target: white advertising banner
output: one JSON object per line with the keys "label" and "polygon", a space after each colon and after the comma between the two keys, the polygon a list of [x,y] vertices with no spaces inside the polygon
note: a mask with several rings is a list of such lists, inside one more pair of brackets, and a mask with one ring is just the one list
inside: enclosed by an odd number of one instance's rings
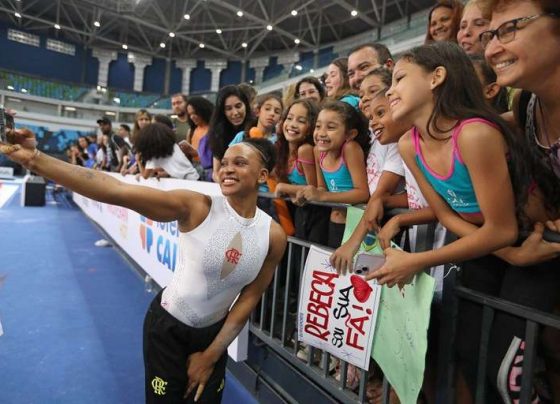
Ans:
{"label": "white advertising banner", "polygon": [[[132,210],[118,206],[101,203],[78,194],[74,192],[73,200],[89,218],[96,222],[111,238],[124,251],[162,288],[166,286],[171,278],[177,262],[179,229],[177,222],[157,222],[147,218]],[[159,181],[155,179],[137,181],[135,177],[130,175],[125,177],[119,174],[112,174],[113,177],[124,182],[165,190],[187,189],[210,195],[222,195],[219,186],[215,183],[170,179],[163,179]],[[248,337],[248,327],[246,326],[235,341],[230,346],[228,350],[230,357],[238,362],[247,359]]]}
{"label": "white advertising banner", "polygon": [[364,277],[355,274],[339,275],[329,262],[330,252],[311,246],[306,262],[300,290],[300,301],[298,319],[298,339],[305,344],[319,348],[360,368],[367,370],[371,356],[372,345],[379,307],[381,288],[375,281],[366,282]]}

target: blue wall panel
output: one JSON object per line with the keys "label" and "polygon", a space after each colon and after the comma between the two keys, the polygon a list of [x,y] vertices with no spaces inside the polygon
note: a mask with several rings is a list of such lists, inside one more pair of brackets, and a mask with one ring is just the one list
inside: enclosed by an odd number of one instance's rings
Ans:
{"label": "blue wall panel", "polygon": [[128,62],[127,54],[123,53],[118,53],[118,56],[116,60],[112,61],[109,65],[108,86],[116,89],[127,90],[133,90],[134,74],[134,65]]}
{"label": "blue wall panel", "polygon": [[181,90],[182,84],[182,70],[176,67],[175,63],[173,60],[171,67],[171,73],[170,84],[169,88],[170,94],[180,93],[182,89]]}
{"label": "blue wall panel", "polygon": [[144,74],[144,83],[143,87],[144,91],[148,92],[157,93],[163,93],[164,86],[165,70],[165,59],[153,58],[152,64],[146,67]]}
{"label": "blue wall panel", "polygon": [[[45,78],[85,84],[95,86],[97,82],[99,64],[97,59],[92,56],[92,49],[85,49],[80,45],[76,45],[76,55],[72,56],[50,51],[45,48],[46,38],[41,37],[41,47],[39,48],[7,40],[7,24],[0,24],[0,67],[25,74],[37,75]],[[111,62],[109,72],[109,86],[116,88],[129,90],[133,88],[134,69],[133,65],[129,64],[125,54],[119,54],[118,60]],[[165,74],[165,60],[160,58],[154,58],[152,65],[145,68],[143,90],[152,93],[163,93]],[[197,67],[191,71],[190,92],[200,92],[209,91],[211,83],[211,71],[204,68],[202,61],[198,61]],[[230,61],[227,68],[221,72],[220,87],[229,84],[238,84],[241,79],[242,62],[238,61]],[[264,72],[264,80],[268,80],[288,71],[292,66],[282,66],[277,63],[277,57],[271,57],[269,65]],[[171,68],[170,87],[170,93],[181,92],[182,73],[181,69],[176,68],[174,61]],[[319,50],[319,66],[325,66],[337,55],[333,53],[332,46]],[[313,52],[301,53],[300,62],[306,71],[313,66]],[[255,74],[254,69],[249,67],[246,71],[245,81],[254,80]],[[291,71],[292,75],[300,72]]]}
{"label": "blue wall panel", "polygon": [[[45,78],[77,83],[82,83],[83,78],[87,84],[95,85],[97,78],[97,64],[96,59],[92,57],[90,49],[86,52],[82,46],[74,44],[76,48],[76,52],[75,56],[67,55],[46,49],[46,37],[41,37],[40,48],[15,42],[7,39],[7,31],[9,26],[0,23],[0,68],[2,68],[25,74],[40,76]],[[14,29],[25,31],[15,26]]]}
{"label": "blue wall panel", "polygon": [[84,70],[84,83],[88,85],[95,86],[97,85],[99,67],[99,63],[98,59],[92,56],[92,50],[88,49],[82,56],[82,60],[86,60],[83,62]]}
{"label": "blue wall panel", "polygon": [[304,52],[300,53],[300,59],[299,63],[303,68],[304,72],[314,67],[314,55],[313,51],[309,51],[311,52]]}
{"label": "blue wall panel", "polygon": [[249,83],[250,82],[254,82],[255,76],[255,72],[254,68],[248,67],[247,66],[246,71],[245,82]]}
{"label": "blue wall panel", "polygon": [[333,46],[321,49],[320,48],[319,55],[319,67],[323,67],[328,65],[331,61],[335,59],[338,55],[333,52]]}
{"label": "blue wall panel", "polygon": [[269,61],[269,65],[265,68],[263,75],[263,80],[265,81],[271,79],[280,75],[284,70],[284,69],[283,65],[278,64],[277,61],[278,61],[278,57],[271,57]]}
{"label": "blue wall panel", "polygon": [[191,93],[210,91],[211,81],[211,70],[204,68],[204,61],[199,60],[197,63],[197,67],[191,71],[190,92]]}
{"label": "blue wall panel", "polygon": [[222,71],[220,79],[220,88],[226,85],[231,84],[239,84],[241,79],[242,62],[238,61],[228,61],[228,67]]}

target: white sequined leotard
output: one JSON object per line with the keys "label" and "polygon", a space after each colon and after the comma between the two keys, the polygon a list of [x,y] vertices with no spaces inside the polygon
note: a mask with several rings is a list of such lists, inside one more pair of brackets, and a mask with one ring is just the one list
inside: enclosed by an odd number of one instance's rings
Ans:
{"label": "white sequined leotard", "polygon": [[161,306],[173,316],[187,325],[199,328],[208,326],[224,318],[228,312],[231,305],[244,286],[253,281],[259,273],[268,252],[271,217],[258,208],[254,217],[249,219],[239,216],[223,196],[213,196],[210,211],[205,220],[195,229],[186,233],[180,233],[178,261],[174,274],[169,284],[162,293]]}

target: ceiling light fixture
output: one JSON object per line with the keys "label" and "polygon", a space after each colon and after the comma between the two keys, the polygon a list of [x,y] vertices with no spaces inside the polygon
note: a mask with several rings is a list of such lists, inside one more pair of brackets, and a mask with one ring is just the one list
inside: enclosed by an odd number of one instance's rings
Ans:
{"label": "ceiling light fixture", "polygon": [[96,27],[100,27],[100,25],[101,25],[99,21],[94,21],[93,25]]}
{"label": "ceiling light fixture", "polygon": [[356,17],[358,14],[357,10],[352,10],[350,14],[351,14],[352,17]]}
{"label": "ceiling light fixture", "polygon": [[54,24],[54,28],[58,30],[62,29],[60,28],[62,27],[58,24]]}
{"label": "ceiling light fixture", "polygon": [[169,35],[169,37],[174,38],[175,37],[175,33],[174,32],[170,32]]}
{"label": "ceiling light fixture", "polygon": [[244,42],[240,45],[244,48],[247,48],[248,44],[245,42]]}
{"label": "ceiling light fixture", "polygon": [[163,42],[161,42],[159,46],[162,48],[165,48],[166,46],[167,45]]}
{"label": "ceiling light fixture", "polygon": [[183,18],[186,20],[190,20],[190,15],[189,14],[185,14]]}
{"label": "ceiling light fixture", "polygon": [[21,14],[19,12],[15,12],[15,14],[14,14],[16,18],[21,18]]}
{"label": "ceiling light fixture", "polygon": [[220,29],[216,29],[216,33],[218,34],[222,34],[222,30]]}
{"label": "ceiling light fixture", "polygon": [[244,14],[243,11],[239,10],[238,12],[237,10],[237,16],[239,17],[243,17]]}
{"label": "ceiling light fixture", "polygon": [[297,16],[298,12],[298,11],[294,9],[294,10],[291,11],[291,15],[293,16]]}
{"label": "ceiling light fixture", "polygon": [[300,44],[300,42],[301,42],[299,38],[295,38],[294,41],[295,44]]}
{"label": "ceiling light fixture", "polygon": [[204,43],[200,43],[199,46],[200,48],[204,48],[205,46],[205,44]]}
{"label": "ceiling light fixture", "polygon": [[127,50],[128,49],[128,45],[126,44],[122,44],[122,49]]}
{"label": "ceiling light fixture", "polygon": [[266,28],[268,31],[272,31],[273,29],[272,25],[267,25]]}

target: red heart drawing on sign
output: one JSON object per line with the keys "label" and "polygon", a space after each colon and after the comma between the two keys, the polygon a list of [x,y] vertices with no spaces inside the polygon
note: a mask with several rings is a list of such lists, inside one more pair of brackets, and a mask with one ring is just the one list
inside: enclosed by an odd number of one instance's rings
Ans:
{"label": "red heart drawing on sign", "polygon": [[354,288],[353,292],[356,299],[361,303],[365,303],[368,299],[372,291],[372,287],[361,277],[356,275],[352,275],[350,279],[351,283]]}

